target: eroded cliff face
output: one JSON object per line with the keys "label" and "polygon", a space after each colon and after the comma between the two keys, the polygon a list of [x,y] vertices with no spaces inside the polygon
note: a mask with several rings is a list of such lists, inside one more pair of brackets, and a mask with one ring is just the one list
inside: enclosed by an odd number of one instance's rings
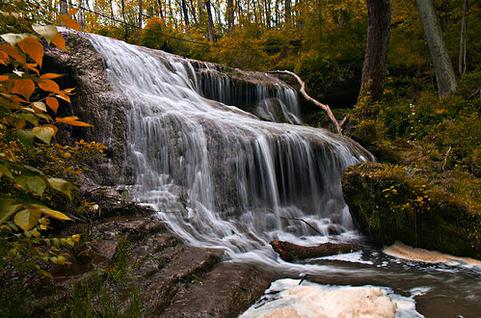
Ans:
{"label": "eroded cliff face", "polygon": [[66,75],[58,82],[65,87],[75,87],[75,94],[72,98],[72,113],[94,126],[90,128],[70,128],[60,131],[59,137],[67,142],[72,139],[82,139],[101,142],[107,146],[107,160],[99,163],[89,175],[97,184],[112,185],[122,183],[121,177],[123,173],[126,149],[127,132],[126,119],[130,104],[125,96],[120,92],[114,91],[109,81],[105,62],[102,56],[96,52],[88,38],[78,33],[69,32],[64,34],[69,48],[67,52],[52,48],[48,48],[45,53],[44,71],[60,73]]}
{"label": "eroded cliff face", "polygon": [[[128,118],[132,105],[127,96],[121,91],[115,90],[109,80],[108,69],[105,59],[94,47],[87,34],[69,31],[63,33],[70,49],[66,52],[52,47],[46,49],[44,71],[66,74],[60,81],[61,86],[76,88],[73,98],[73,114],[92,124],[93,128],[67,128],[59,136],[67,141],[71,138],[100,141],[107,146],[107,161],[100,163],[89,176],[96,183],[105,185],[130,184],[134,182],[133,175],[128,162],[127,149]],[[188,63],[200,94],[215,105],[216,101],[235,106],[252,114],[263,120],[282,122],[301,123],[301,116],[296,90],[277,78],[266,73],[245,71],[229,68],[216,64],[187,59],[161,51],[142,47],[140,49],[161,60],[168,61],[164,64],[175,73],[175,63],[184,64]],[[282,102],[288,102],[294,106],[291,113]]]}

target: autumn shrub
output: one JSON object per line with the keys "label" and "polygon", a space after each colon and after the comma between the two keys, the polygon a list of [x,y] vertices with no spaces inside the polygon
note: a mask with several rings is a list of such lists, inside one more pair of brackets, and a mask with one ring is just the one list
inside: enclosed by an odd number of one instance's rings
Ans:
{"label": "autumn shrub", "polygon": [[[52,229],[52,220],[65,221],[72,220],[66,214],[54,209],[53,204],[59,197],[62,204],[56,204],[59,209],[68,207],[68,203],[73,201],[76,189],[75,185],[66,179],[80,172],[79,162],[88,152],[102,152],[102,145],[80,142],[71,146],[62,146],[54,143],[59,126],[64,125],[84,127],[90,125],[78,120],[76,116],[61,117],[55,116],[61,104],[70,104],[70,97],[73,93],[73,88],[61,89],[55,80],[63,76],[59,74],[41,72],[44,52],[42,41],[66,51],[65,41],[54,25],[33,25],[30,33],[8,33],[0,36],[5,41],[0,44],[0,61],[2,72],[0,76],[0,174],[0,236],[1,240],[0,259],[4,266],[14,265],[17,269],[26,270],[35,269],[47,275],[42,269],[41,263],[52,263],[61,265],[67,263],[68,254],[65,249],[74,246],[80,239],[80,235],[76,234],[66,237],[57,237],[48,234]],[[70,28],[78,26],[69,16],[59,16],[59,21]],[[75,14],[74,9],[68,15]]]}

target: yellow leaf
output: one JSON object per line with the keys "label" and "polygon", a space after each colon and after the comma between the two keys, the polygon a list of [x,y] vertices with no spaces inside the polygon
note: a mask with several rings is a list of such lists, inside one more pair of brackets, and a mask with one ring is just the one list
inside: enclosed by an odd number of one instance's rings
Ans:
{"label": "yellow leaf", "polygon": [[57,28],[53,25],[45,25],[47,26],[39,25],[32,25],[33,30],[38,34],[45,38],[47,40],[46,41],[50,43],[55,37],[58,33]]}
{"label": "yellow leaf", "polygon": [[38,39],[32,36],[31,36],[21,40],[18,44],[18,46],[40,66],[42,65],[42,62],[44,51],[43,45],[40,43]]}
{"label": "yellow leaf", "polygon": [[28,36],[27,34],[8,33],[0,35],[0,36],[3,40],[13,46],[14,46]]}
{"label": "yellow leaf", "polygon": [[74,242],[78,243],[80,240],[81,236],[79,234],[75,234],[71,236],[71,238]]}
{"label": "yellow leaf", "polygon": [[46,101],[47,106],[53,111],[56,113],[58,109],[59,105],[59,104],[58,100],[54,97],[47,97],[45,101]]}
{"label": "yellow leaf", "polygon": [[32,130],[32,131],[35,136],[36,137],[44,142],[44,143],[49,144],[50,144],[51,140],[55,134],[55,130],[51,127],[47,126],[42,126],[40,127],[34,127]]}
{"label": "yellow leaf", "polygon": [[48,208],[48,207],[36,204],[34,204],[30,205],[38,210],[38,211],[47,216],[58,220],[67,221],[72,219],[70,218],[61,212]]}
{"label": "yellow leaf", "polygon": [[14,85],[11,91],[11,93],[16,94],[18,94],[24,97],[28,100],[35,90],[35,85],[33,81],[29,79],[24,79],[26,80],[13,80]]}
{"label": "yellow leaf", "polygon": [[24,209],[16,214],[14,218],[14,221],[16,225],[17,225],[25,231],[27,231],[33,228],[37,223],[41,215],[40,211],[37,209]]}
{"label": "yellow leaf", "polygon": [[40,79],[37,84],[38,84],[39,88],[45,91],[54,93],[58,93],[60,92],[60,88],[57,83],[51,80],[47,79]]}
{"label": "yellow leaf", "polygon": [[32,107],[35,111],[36,110],[40,112],[45,112],[47,111],[45,103],[41,102],[34,102],[32,103]]}

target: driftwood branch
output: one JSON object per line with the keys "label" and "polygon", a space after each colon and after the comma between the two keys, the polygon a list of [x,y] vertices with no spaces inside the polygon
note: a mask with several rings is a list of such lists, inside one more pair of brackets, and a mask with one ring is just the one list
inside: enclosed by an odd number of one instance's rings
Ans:
{"label": "driftwood branch", "polygon": [[282,219],[293,220],[300,221],[304,223],[316,232],[321,235],[325,235],[321,232],[315,227],[303,219],[299,218],[285,217],[281,217]]}
{"label": "driftwood branch", "polygon": [[329,118],[336,128],[336,131],[340,134],[342,133],[342,129],[341,126],[333,114],[329,106],[318,101],[310,96],[306,91],[306,85],[304,81],[296,74],[293,72],[285,70],[275,70],[277,71],[272,71],[269,73],[274,73],[287,74],[293,76],[301,86],[300,92],[305,98],[326,112]]}

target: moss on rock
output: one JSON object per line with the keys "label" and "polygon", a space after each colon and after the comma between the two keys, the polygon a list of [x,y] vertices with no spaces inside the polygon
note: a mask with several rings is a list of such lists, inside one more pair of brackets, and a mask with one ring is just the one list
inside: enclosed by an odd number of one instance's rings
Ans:
{"label": "moss on rock", "polygon": [[353,219],[363,233],[369,236],[375,245],[389,245],[398,240],[413,246],[436,250],[455,255],[475,257],[481,260],[481,211],[478,205],[467,202],[462,197],[431,184],[429,179],[418,174],[416,170],[406,167],[386,164],[372,163],[368,163],[348,168],[345,172],[343,178],[343,187],[345,199],[350,208]]}

